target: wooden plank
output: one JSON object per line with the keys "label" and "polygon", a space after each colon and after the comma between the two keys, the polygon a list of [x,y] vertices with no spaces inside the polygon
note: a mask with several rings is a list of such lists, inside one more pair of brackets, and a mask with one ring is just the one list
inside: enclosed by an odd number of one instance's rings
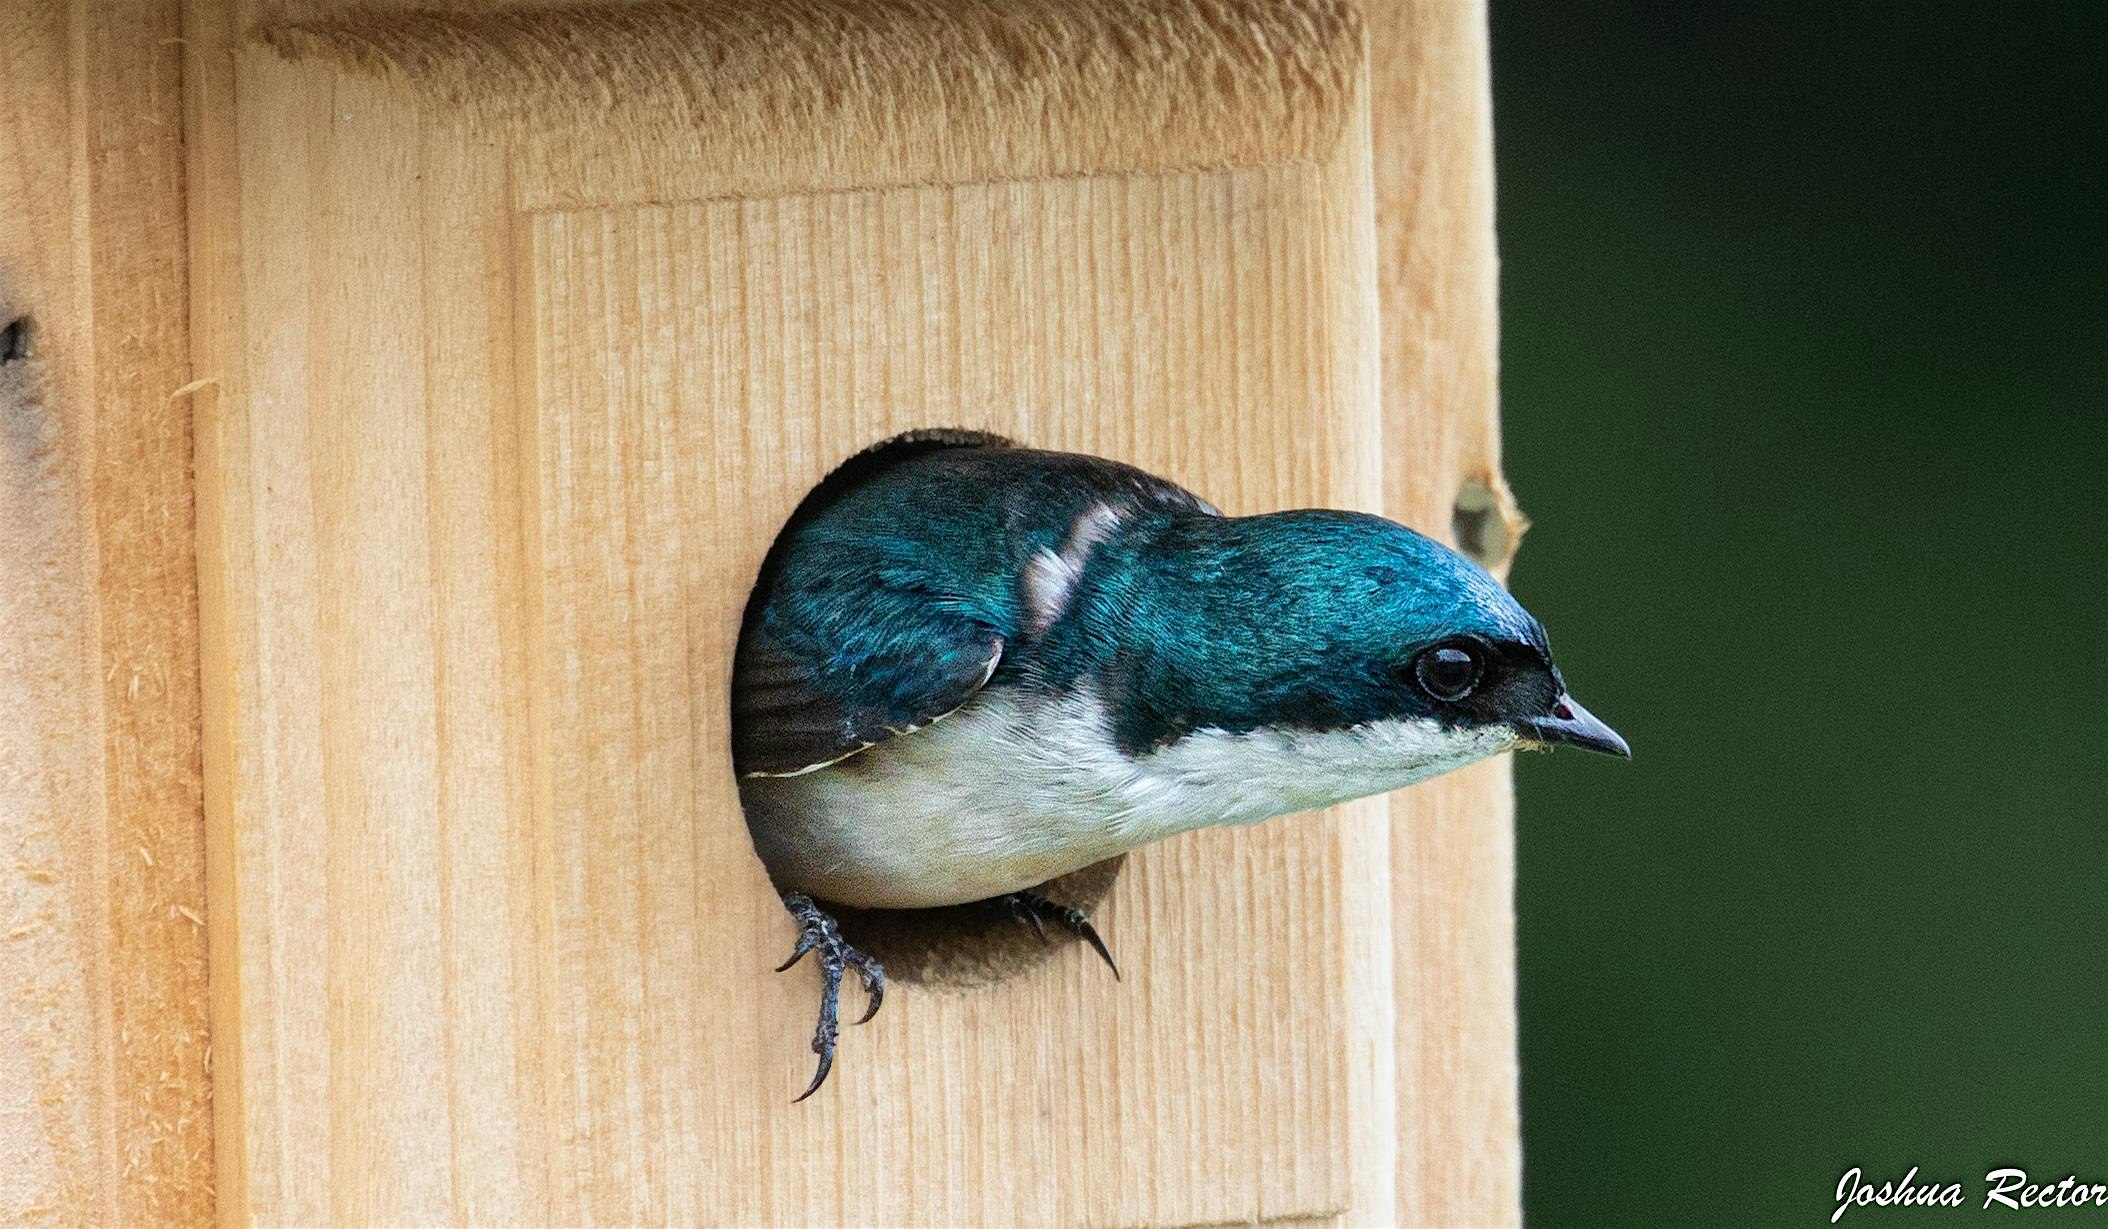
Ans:
{"label": "wooden plank", "polygon": [[189,402],[175,394],[188,380],[176,12],[154,4],[71,5],[40,1],[11,7],[0,47],[0,336],[0,447],[0,1089],[0,1220],[10,1224],[188,1224],[212,1217],[202,829],[200,804]]}
{"label": "wooden plank", "polygon": [[[9,814],[18,822],[8,983],[31,1008],[10,1088],[37,1095],[4,1114],[8,1212],[59,1217],[101,1206],[115,1219],[199,1220],[211,1206],[199,957],[194,771],[189,766],[188,497],[184,487],[185,402],[161,399],[184,381],[181,313],[168,310],[181,278],[169,31],[120,4],[70,10],[48,3],[24,9],[1,52],[13,121],[0,132],[0,259],[9,303],[34,307],[37,362],[0,379],[17,434],[3,564],[15,565],[0,673],[10,681]],[[1387,467],[1387,506],[1423,528],[1449,522],[1503,557],[1519,524],[1498,480],[1492,392],[1492,259],[1482,16],[1476,5],[1394,6],[1373,12],[1388,439],[1412,441],[1411,463]],[[1495,765],[1406,794],[1394,804],[1398,898],[1399,1206],[1412,1221],[1514,1220],[1513,1029],[1505,769]],[[474,998],[507,995],[511,1011],[447,1018],[448,1056],[469,1091],[449,1089],[457,1216],[505,1220],[538,1205],[560,1153],[524,1136],[534,1107],[488,1094],[514,1069],[553,1079],[548,1004],[530,990],[548,969],[485,961],[473,926],[443,925],[444,984]],[[528,541],[434,532],[433,607],[450,672],[433,684],[458,726],[496,708],[532,712],[526,637],[500,617],[494,575],[517,575]],[[439,314],[482,313],[465,362],[444,333],[426,363],[443,402],[477,402],[511,386],[509,314],[472,288],[501,232],[464,247],[424,253]],[[484,450],[493,458],[488,474],[436,473],[426,494],[435,524],[472,526],[518,503],[518,423],[447,415],[432,448]],[[448,918],[535,874],[546,851],[529,833],[468,822],[446,829]],[[527,810],[521,739],[439,739],[459,751],[440,774],[447,809],[469,818]],[[534,188],[575,205],[679,182],[706,158],[584,166],[576,136],[525,152],[546,170]],[[233,31],[254,15],[202,4],[189,13],[199,49],[187,93],[198,133],[230,132]],[[423,209],[435,213],[492,179],[462,133],[425,127]],[[243,299],[223,290],[238,236],[203,210],[194,292],[204,316],[239,335]],[[202,140],[192,150],[208,193],[235,183],[236,142]],[[219,992],[239,1020],[242,983],[226,928]],[[533,937],[548,911],[508,901],[513,932]],[[1373,1198],[1366,1147],[1352,1153],[1354,1206]],[[246,1147],[236,1133],[222,1181],[244,1192]],[[221,854],[234,859],[232,810],[220,806]],[[769,175],[783,164],[765,148],[744,173]],[[239,1079],[245,1047],[228,1047],[219,1066]],[[1366,1140],[1373,1110],[1358,1102],[1348,1115]],[[1339,967],[1360,968],[1367,949],[1348,949]],[[1217,473],[1224,433],[1200,469]],[[504,1181],[492,1159],[520,1158]],[[224,511],[205,537],[225,540]]]}
{"label": "wooden plank", "polygon": [[1439,532],[1470,475],[1495,496],[1490,212],[1481,12],[1473,5],[1387,6],[1375,14],[1375,166],[1352,11],[1318,2],[1233,4],[1238,21],[1157,4],[872,6],[879,43],[831,3],[334,16],[330,5],[191,7],[189,88],[199,369],[218,381],[201,423],[208,808],[212,825],[220,1179],[229,1219],[1154,1224],[1280,1220],[1479,1223],[1516,1217],[1511,872],[1504,767],[1379,802],[1245,832],[1193,834],[1133,858],[1100,915],[1137,978],[1118,988],[1076,954],[967,995],[903,989],[875,1024],[852,1032],[828,1097],[793,1111],[782,1103],[805,1074],[809,978],[766,975],[788,934],[739,823],[725,756],[725,665],[743,591],[774,524],[833,461],[891,431],[942,422],[1108,453],[1186,480],[1235,512],[1309,503],[1385,508]]}
{"label": "wooden plank", "polygon": [[[532,286],[542,518],[541,594],[551,726],[577,734],[548,746],[551,811],[585,818],[558,833],[556,931],[577,937],[557,976],[583,986],[558,1048],[588,1056],[556,1102],[581,1133],[616,1142],[559,1202],[560,1215],[619,1216],[632,1187],[672,1138],[648,1090],[690,1090],[706,1071],[740,1083],[692,1106],[704,1168],[755,1123],[771,1124],[775,1221],[1173,1223],[1248,1210],[1325,1208],[1345,1197],[1331,1152],[1349,1153],[1338,1059],[1310,1038],[1343,1036],[1346,983],[1337,895],[1351,865],[1327,821],[1184,842],[1136,859],[1106,914],[1142,977],[1122,988],[1082,961],[955,999],[903,993],[901,1010],[851,1037],[870,1056],[846,1071],[841,1104],[780,1115],[771,1104],[810,1064],[795,1030],[812,988],[762,974],[782,934],[740,828],[724,756],[725,655],[760,550],[795,498],[845,452],[837,424],[867,416],[866,439],[936,420],[1127,455],[1167,472],[1206,476],[1233,506],[1374,498],[1374,475],[1337,432],[1374,369],[1354,348],[1356,279],[1320,274],[1305,210],[1326,207],[1322,175],[1287,172],[1055,181],[536,216],[522,286]],[[895,1156],[901,1173],[953,1166],[945,1187],[874,1190],[853,1208],[796,1177],[809,1158],[844,1171]],[[1342,321],[1347,337],[1323,324],[1261,366],[1238,361],[1275,321]],[[760,1019],[713,1029],[690,1005],[760,994]],[[696,968],[689,935],[708,936],[754,955],[744,970]],[[670,815],[707,839],[669,862],[651,855]],[[718,877],[737,867],[746,889],[713,901],[691,900],[696,869]],[[934,1137],[909,1125],[958,1104],[977,1107]],[[1062,333],[1052,322],[1089,304],[1089,333]],[[1190,1147],[1229,1120],[1248,1125],[1210,1149]],[[1109,421],[1069,410],[1092,403],[1136,408]],[[1046,227],[1046,242],[996,243]],[[686,643],[669,677],[665,644]],[[1054,1077],[1068,1051],[1084,1069]]]}
{"label": "wooden plank", "polygon": [[[1330,1212],[1347,1202],[1348,1158],[1367,1153],[1341,1056],[1348,1032],[1388,1033],[1390,998],[1344,967],[1344,881],[1383,876],[1383,860],[1351,856],[1338,819],[1195,838],[1141,860],[1105,913],[1148,978],[1123,988],[1073,960],[968,996],[899,994],[817,1105],[785,1105],[804,1068],[811,985],[765,975],[788,932],[748,847],[726,768],[723,673],[746,581],[789,505],[838,458],[891,430],[946,421],[1123,455],[1198,483],[1232,507],[1376,502],[1374,296],[1365,127],[1332,124],[1330,144],[1284,166],[735,198],[636,210],[490,211],[472,141],[436,150],[427,102],[395,82],[253,51],[238,61],[238,95],[270,123],[234,126],[238,179],[213,186],[235,231],[200,243],[228,254],[239,302],[210,314],[260,322],[258,339],[217,332],[209,345],[226,372],[202,469],[219,532],[204,553],[227,728],[211,727],[234,850],[221,891],[238,977],[221,1013],[245,1074],[220,1100],[253,1215],[272,1220],[464,1215],[482,1190],[516,1200],[490,1212],[529,1219],[707,1219],[1172,1223]],[[471,1031],[513,1048],[511,1062],[484,1062],[457,1040]],[[813,1182],[814,1172],[914,1174],[907,1182]],[[519,176],[511,164],[519,201],[561,199]],[[422,350],[371,344],[413,334]]]}
{"label": "wooden plank", "polygon": [[[1369,6],[1386,439],[1399,441],[1386,476],[1386,508],[1400,520],[1458,545],[1503,574],[1525,525],[1500,473],[1497,379],[1497,259],[1494,240],[1491,106],[1483,0],[1413,3],[1393,0]],[[1513,1225],[1521,1220],[1514,957],[1512,785],[1505,756],[1401,792],[1391,798],[1398,1013],[1398,1214],[1401,1224]]]}

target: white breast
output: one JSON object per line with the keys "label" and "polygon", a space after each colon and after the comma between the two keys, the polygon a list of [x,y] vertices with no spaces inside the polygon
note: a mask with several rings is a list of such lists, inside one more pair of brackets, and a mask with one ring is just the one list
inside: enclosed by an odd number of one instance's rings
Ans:
{"label": "white breast", "polygon": [[760,853],[781,887],[868,907],[915,907],[966,902],[1020,890],[1160,838],[1198,827],[1245,824],[1397,788],[1510,748],[1516,737],[1505,729],[1447,730],[1430,721],[1383,721],[1332,733],[1202,730],[1147,755],[1129,758],[1113,744],[1103,707],[1088,690],[1061,697],[1038,697],[1008,689],[981,694],[943,722],[801,777],[746,779],[741,785]]}

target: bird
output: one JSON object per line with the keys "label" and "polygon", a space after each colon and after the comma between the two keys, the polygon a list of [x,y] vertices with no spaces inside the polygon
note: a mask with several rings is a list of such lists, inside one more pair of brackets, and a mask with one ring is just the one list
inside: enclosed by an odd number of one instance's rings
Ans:
{"label": "bird", "polygon": [[822,1003],[811,1045],[818,1067],[800,1102],[821,1088],[835,1060],[841,983],[853,971],[865,989],[867,1021],[884,1001],[884,968],[845,939],[829,907],[911,909],[991,901],[1038,929],[1053,921],[1089,943],[1119,977],[1109,949],[1085,913],[1034,891],[1064,874],[1190,829],[1255,823],[1400,788],[1512,749],[1567,745],[1629,758],[1628,743],[1570,696],[1540,623],[1477,563],[1401,524],[1369,513],[1314,508],[1230,517],[1185,488],[1124,463],[955,430],[908,435],[851,459],[804,499],[766,556],[742,622],[732,677],[732,756],[751,839],[799,933],[786,970],[813,953],[821,969]]}

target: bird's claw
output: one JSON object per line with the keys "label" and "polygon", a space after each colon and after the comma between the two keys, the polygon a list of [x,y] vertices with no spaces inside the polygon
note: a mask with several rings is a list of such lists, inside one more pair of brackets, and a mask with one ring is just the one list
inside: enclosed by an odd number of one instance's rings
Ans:
{"label": "bird's claw", "polygon": [[810,1047],[818,1057],[818,1067],[809,1085],[793,1102],[803,1101],[819,1089],[831,1071],[839,1026],[839,993],[845,970],[855,970],[867,996],[867,1010],[855,1023],[865,1023],[875,1015],[882,1003],[885,983],[883,965],[848,944],[841,935],[835,921],[810,898],[799,893],[783,896],[783,903],[800,928],[800,935],[791,957],[776,971],[785,971],[797,964],[808,952],[817,953],[822,981],[820,1014]]}
{"label": "bird's claw", "polygon": [[781,964],[775,968],[775,972],[784,972],[795,966],[814,946],[812,936],[810,931],[801,930],[800,938],[791,955]]}
{"label": "bird's claw", "polygon": [[1016,918],[1029,924],[1042,943],[1047,941],[1044,921],[1054,920],[1073,934],[1087,942],[1105,962],[1117,981],[1121,979],[1120,971],[1104,941],[1081,908],[1062,905],[1034,892],[1016,892],[1002,898]]}
{"label": "bird's claw", "polygon": [[1052,902],[1030,893],[1014,893],[1004,898],[1014,918],[1029,925],[1042,946],[1048,941],[1039,906],[1052,906]]}

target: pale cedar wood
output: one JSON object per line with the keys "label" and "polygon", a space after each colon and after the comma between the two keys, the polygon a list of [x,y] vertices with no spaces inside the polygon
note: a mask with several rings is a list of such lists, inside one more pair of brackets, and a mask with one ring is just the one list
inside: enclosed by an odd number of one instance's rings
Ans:
{"label": "pale cedar wood", "polygon": [[[1404,522],[1457,543],[1450,531],[1458,506],[1483,517],[1481,560],[1503,576],[1526,525],[1501,475],[1497,370],[1497,260],[1494,231],[1493,130],[1486,20],[1482,3],[1391,0],[1369,7],[1384,404],[1385,509]],[[1515,969],[1513,799],[1510,758],[1501,756],[1391,796],[1398,1047],[1398,1218],[1406,1224],[1512,1224],[1521,1221]]]}
{"label": "pale cedar wood", "polygon": [[[1322,2],[754,4],[342,18],[324,4],[188,6],[183,79],[196,395],[134,408],[99,382],[101,420],[65,397],[34,472],[7,471],[8,500],[72,515],[23,548],[53,554],[0,655],[49,671],[39,807],[96,811],[132,655],[183,670],[158,621],[109,648],[118,601],[189,607],[181,466],[149,459],[179,540],[151,540],[156,584],[112,592],[111,508],[137,491],[80,498],[88,430],[138,432],[196,410],[218,1165],[204,1174],[202,1122],[157,1132],[124,1115],[148,1080],[110,1039],[120,971],[136,967],[175,999],[199,986],[139,933],[64,913],[31,972],[29,1029],[64,1038],[54,1063],[74,1092],[0,1128],[31,1151],[31,1206],[86,1220],[155,1184],[190,1200],[152,1219],[198,1219],[215,1184],[227,1223],[710,1221],[1066,1224],[1512,1222],[1517,1214],[1509,810],[1502,768],[1444,782],[1323,817],[1183,838],[1134,857],[1099,918],[1138,977],[1119,987],[1079,956],[969,996],[906,992],[849,1042],[828,1095],[796,1110],[811,975],[767,976],[790,932],[744,842],[725,757],[725,665],[743,591],[770,532],[804,488],[849,450],[893,430],[944,422],[1119,456],[1192,484],[1232,512],[1307,503],[1386,508],[1439,533],[1466,477],[1497,491],[1484,14],[1475,4],[1383,4],[1365,38],[1352,9]],[[0,203],[71,220],[70,247],[0,248],[58,325],[50,354],[111,318],[64,280],[115,256],[95,210],[52,206],[41,175]],[[108,91],[135,124],[167,95],[54,44],[1,88],[48,160],[80,153],[47,106]],[[148,213],[174,186],[110,161],[70,164],[66,185]],[[108,824],[64,868],[78,900],[124,898]],[[194,1033],[154,1087],[176,1105],[205,1104]],[[167,37],[94,6],[89,47]],[[149,231],[151,272],[182,288],[181,237]],[[181,311],[163,311],[149,333],[178,329],[161,385],[181,385]],[[46,885],[0,878],[11,906]],[[188,718],[150,744],[181,751]]]}
{"label": "pale cedar wood", "polygon": [[0,325],[29,316],[29,355],[0,366],[0,1225],[181,1225],[211,1218],[213,1137],[208,1068],[204,846],[200,804],[198,644],[188,402],[170,396],[189,382],[178,10],[167,4],[85,4],[22,0],[0,14]]}

